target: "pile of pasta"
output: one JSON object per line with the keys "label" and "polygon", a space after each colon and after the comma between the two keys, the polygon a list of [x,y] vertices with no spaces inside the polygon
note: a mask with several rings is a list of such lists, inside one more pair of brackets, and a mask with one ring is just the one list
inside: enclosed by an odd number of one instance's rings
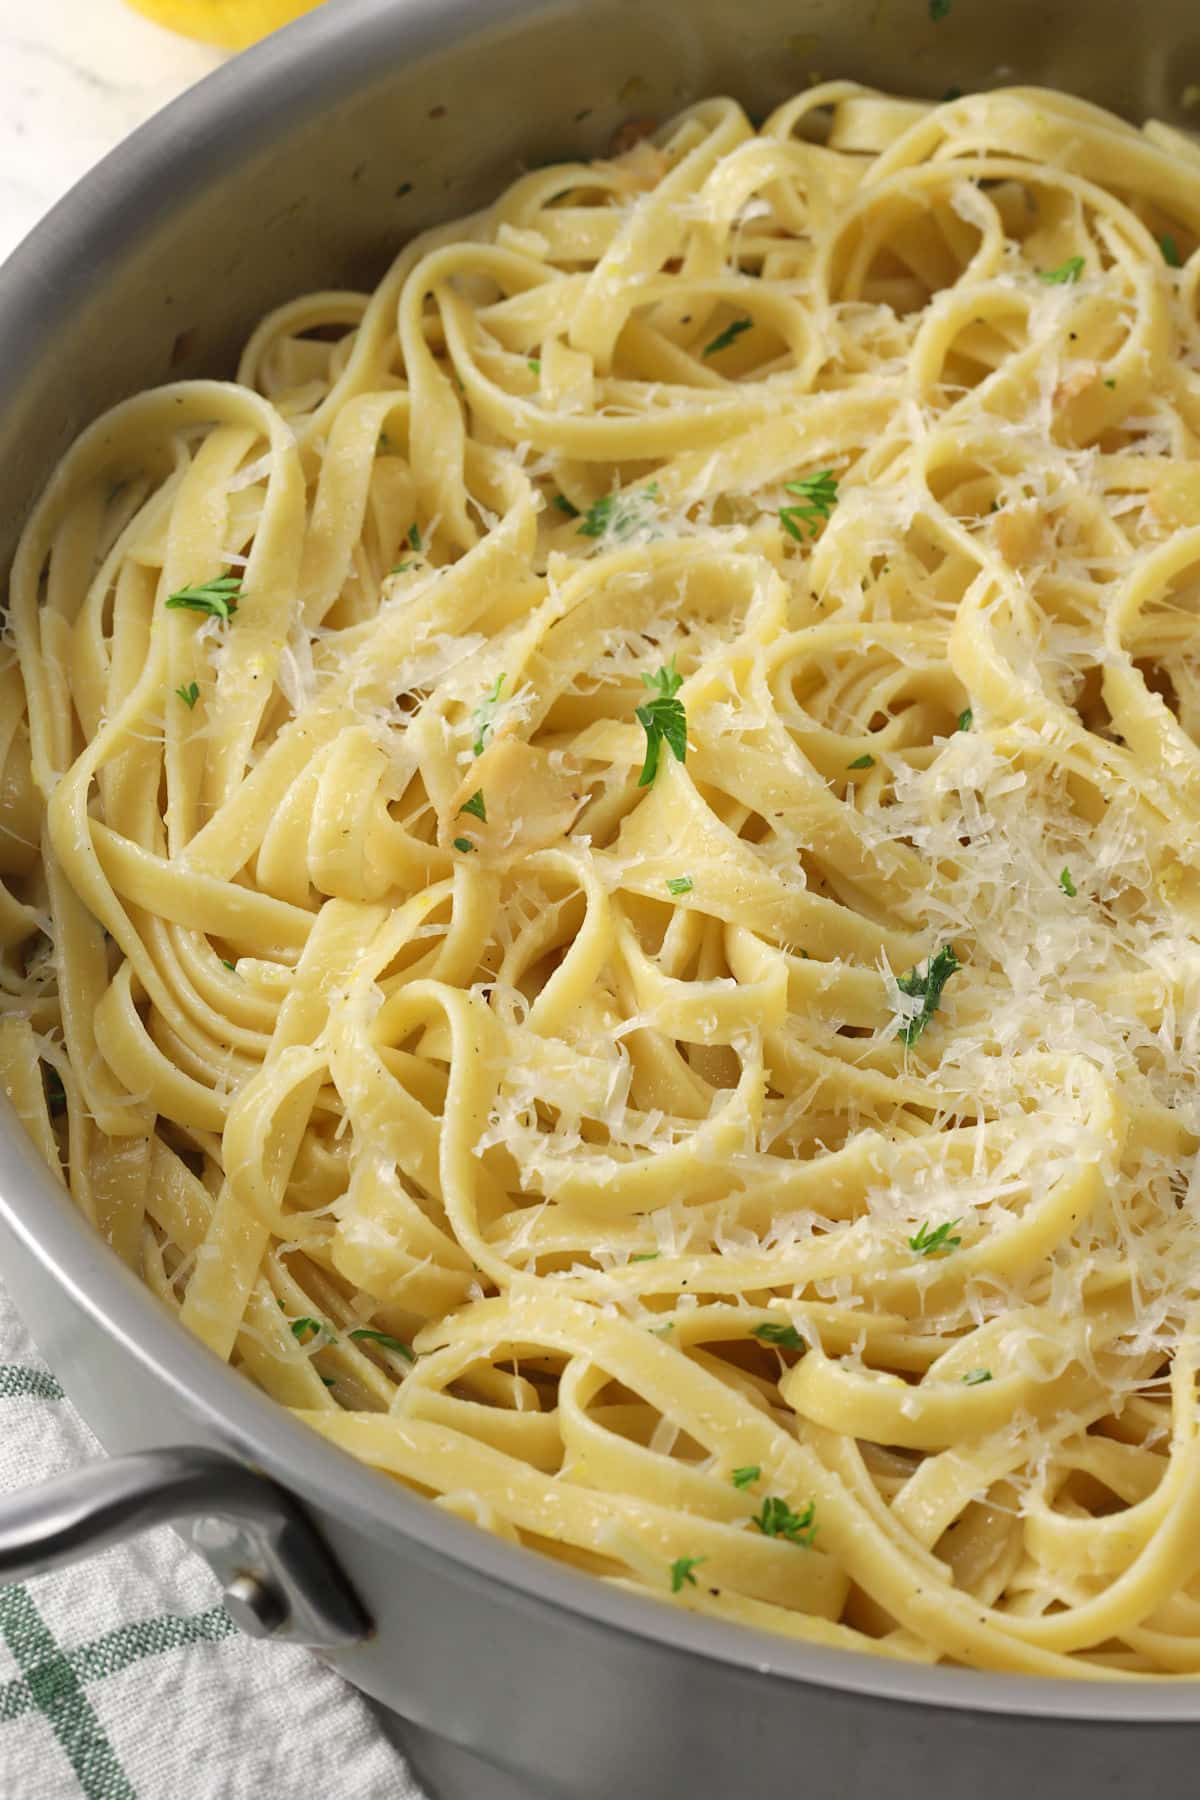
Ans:
{"label": "pile of pasta", "polygon": [[483,213],[410,242],[373,295],[327,291],[286,304],[255,331],[234,382],[188,381],[132,397],[90,427],[62,461],[26,528],[12,574],[0,709],[0,1062],[13,1106],[85,1215],[187,1329],[327,1440],[482,1528],[673,1606],[829,1646],[1000,1670],[1113,1679],[1200,1671],[1200,1456],[1196,1402],[1200,1109],[1200,150],[1185,136],[1034,89],[915,104],[839,83],[812,88],[756,127],[732,100],[703,102],[605,160],[535,169]]}

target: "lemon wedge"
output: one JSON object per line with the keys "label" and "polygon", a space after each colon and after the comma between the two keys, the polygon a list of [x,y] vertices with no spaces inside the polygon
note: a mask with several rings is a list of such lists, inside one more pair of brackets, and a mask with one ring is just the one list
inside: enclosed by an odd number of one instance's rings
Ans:
{"label": "lemon wedge", "polygon": [[157,23],[180,33],[230,49],[242,49],[320,4],[322,0],[129,0],[134,8]]}

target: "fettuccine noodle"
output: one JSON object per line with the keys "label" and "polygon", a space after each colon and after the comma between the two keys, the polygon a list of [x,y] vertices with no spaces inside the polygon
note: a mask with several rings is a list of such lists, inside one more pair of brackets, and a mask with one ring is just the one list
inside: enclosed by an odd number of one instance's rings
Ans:
{"label": "fettuccine noodle", "polygon": [[606,160],[528,172],[488,212],[410,243],[373,295],[326,291],[283,306],[252,336],[235,382],[188,381],[132,397],[89,428],[61,463],[26,528],[13,571],[0,726],[0,1052],[7,1095],[84,1215],[190,1331],[328,1440],[484,1528],[675,1606],[822,1644],[997,1670],[1107,1678],[1200,1672],[1200,1449],[1196,1406],[1200,1098],[1200,150],[1180,135],[1033,89],[916,105],[838,82],[794,98],[756,130],[732,100],[706,101]]}

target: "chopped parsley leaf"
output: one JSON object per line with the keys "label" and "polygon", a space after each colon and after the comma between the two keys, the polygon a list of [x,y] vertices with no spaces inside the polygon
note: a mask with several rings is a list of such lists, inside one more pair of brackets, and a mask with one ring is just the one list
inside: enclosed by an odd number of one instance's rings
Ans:
{"label": "chopped parsley leaf", "polygon": [[1163,235],[1158,239],[1165,263],[1172,268],[1182,268],[1182,260],[1180,256],[1176,239],[1172,234],[1168,233]]}
{"label": "chopped parsley leaf", "polygon": [[660,1257],[661,1252],[656,1250],[655,1252],[645,1253],[639,1253],[632,1255],[630,1259],[631,1263],[647,1262],[652,1260],[656,1260]]}
{"label": "chopped parsley leaf", "polygon": [[990,1370],[983,1368],[978,1368],[964,1374],[961,1379],[964,1384],[970,1386],[980,1385],[991,1381],[993,1377]]}
{"label": "chopped parsley leaf", "polygon": [[420,552],[422,548],[422,543],[421,534],[417,523],[415,521],[410,527],[406,535],[411,548],[415,551]]}
{"label": "chopped parsley leaf", "polygon": [[386,1333],[370,1328],[357,1328],[347,1333],[350,1340],[358,1342],[373,1342],[385,1349],[399,1354],[410,1362],[415,1362],[415,1354],[409,1345]]}
{"label": "chopped parsley leaf", "polygon": [[747,1465],[736,1468],[732,1471],[732,1482],[735,1488],[741,1490],[749,1486],[760,1477],[761,1469],[760,1465]]}
{"label": "chopped parsley leaf", "polygon": [[610,533],[617,538],[622,538],[649,524],[649,508],[658,496],[658,483],[652,482],[643,489],[626,494],[618,490],[606,494],[591,505],[577,529],[577,535],[599,539]]}
{"label": "chopped parsley leaf", "polygon": [[735,320],[716,336],[704,348],[702,354],[705,359],[731,346],[740,335],[752,328],[753,320],[746,316]]}
{"label": "chopped parsley leaf", "polygon": [[693,1570],[708,1559],[701,1557],[681,1557],[674,1560],[670,1566],[671,1589],[672,1593],[679,1593],[685,1584],[697,1586]]}
{"label": "chopped parsley leaf", "polygon": [[487,821],[486,801],[480,788],[464,803],[458,812],[471,814],[483,822]]}
{"label": "chopped parsley leaf", "polygon": [[869,753],[865,753],[847,765],[848,770],[857,770],[869,768],[874,766],[875,759]]}
{"label": "chopped parsley leaf", "polygon": [[1046,285],[1066,285],[1076,283],[1084,270],[1085,260],[1082,254],[1066,259],[1063,264],[1052,270],[1038,272],[1038,278]]}
{"label": "chopped parsley leaf", "polygon": [[765,1344],[801,1351],[807,1348],[805,1341],[793,1325],[767,1322],[753,1328],[752,1335]]}
{"label": "chopped parsley leaf", "polygon": [[535,374],[540,374],[541,364],[540,358],[532,357],[527,359],[529,370]]}
{"label": "chopped parsley leaf", "polygon": [[326,1336],[331,1343],[337,1343],[337,1337],[328,1326],[313,1317],[305,1316],[291,1321],[290,1326],[291,1332],[298,1342],[304,1345],[312,1341],[315,1337]]}
{"label": "chopped parsley leaf", "polygon": [[408,570],[412,565],[411,559],[407,559],[391,567],[389,573],[393,575]]}
{"label": "chopped parsley leaf", "polygon": [[950,1235],[959,1220],[955,1219],[943,1223],[931,1231],[925,1222],[921,1224],[916,1234],[907,1239],[909,1248],[918,1255],[927,1256],[945,1254],[961,1246],[961,1237]]}
{"label": "chopped parsley leaf", "polygon": [[782,1497],[769,1496],[764,1499],[759,1513],[752,1517],[751,1524],[762,1534],[769,1537],[781,1537],[802,1547],[811,1548],[818,1527],[814,1524],[815,1502],[811,1501],[799,1512],[794,1511]]}
{"label": "chopped parsley leaf", "polygon": [[671,895],[681,895],[691,892],[693,888],[693,879],[688,876],[680,876],[666,879],[666,886]]}
{"label": "chopped parsley leaf", "polygon": [[555,495],[553,505],[569,518],[575,518],[579,516],[579,509],[575,507],[565,494],[560,492]]}
{"label": "chopped parsley leaf", "polygon": [[193,709],[199,697],[200,690],[197,682],[193,681],[185,686],[176,687],[175,693],[189,709]]}
{"label": "chopped parsley leaf", "polygon": [[927,959],[922,973],[919,965],[896,979],[900,991],[907,996],[921,998],[921,1009],[898,1026],[897,1035],[901,1036],[906,1045],[911,1045],[918,1040],[938,1008],[945,985],[950,978],[961,966],[952,945],[944,945],[931,957]]}
{"label": "chopped parsley leaf", "polygon": [[1073,898],[1077,896],[1077,889],[1070,874],[1069,867],[1064,866],[1058,878],[1058,883],[1063,892],[1069,897]]}
{"label": "chopped parsley leaf", "polygon": [[950,14],[952,0],[929,0],[929,17],[935,23],[940,23]]}
{"label": "chopped parsley leaf", "polygon": [[1103,385],[1109,389],[1115,389],[1116,383],[1115,378],[1105,378]]}
{"label": "chopped parsley leaf", "polygon": [[463,853],[470,853],[476,848],[471,841],[465,837],[460,836],[453,839],[453,847],[457,850]]}
{"label": "chopped parsley leaf", "polygon": [[50,1063],[43,1064],[45,1093],[48,1110],[51,1116],[58,1116],[66,1110],[67,1103],[65,1088],[58,1070]]}
{"label": "chopped parsley leaf", "polygon": [[962,97],[963,90],[956,86],[950,86],[944,92],[941,97],[941,103],[947,103],[952,102]]}
{"label": "chopped parsley leaf", "polygon": [[652,674],[643,673],[642,680],[646,688],[657,689],[656,698],[636,709],[636,716],[646,734],[647,744],[645,758],[638,782],[638,786],[649,786],[654,782],[659,766],[661,746],[665,742],[679,763],[685,762],[687,745],[687,724],[685,708],[676,696],[683,679],[676,671],[673,656],[670,663]]}
{"label": "chopped parsley leaf", "polygon": [[657,690],[660,696],[668,698],[674,697],[682,685],[683,678],[675,668],[675,659],[673,655],[669,664],[660,666],[658,670],[652,673],[642,672],[641,679],[644,686],[652,690]]}
{"label": "chopped parsley leaf", "polygon": [[796,541],[804,541],[804,526],[808,526],[809,536],[816,537],[821,521],[827,519],[838,499],[838,481],[831,469],[825,469],[807,477],[785,483],[785,491],[797,497],[798,503],[779,508],[780,523]]}
{"label": "chopped parsley leaf", "polygon": [[960,732],[965,732],[971,730],[973,723],[973,709],[968,706],[958,716],[955,729]]}
{"label": "chopped parsley leaf", "polygon": [[492,688],[486,693],[482,702],[474,710],[471,716],[471,721],[474,729],[473,754],[477,757],[481,756],[494,731],[494,708],[498,705],[505,678],[503,673],[497,677]]}
{"label": "chopped parsley leaf", "polygon": [[222,966],[230,972],[236,973],[236,966],[233,961],[221,958]]}
{"label": "chopped parsley leaf", "polygon": [[242,580],[228,572],[224,576],[176,591],[165,602],[166,608],[191,610],[230,621],[237,612],[238,602],[242,596]]}

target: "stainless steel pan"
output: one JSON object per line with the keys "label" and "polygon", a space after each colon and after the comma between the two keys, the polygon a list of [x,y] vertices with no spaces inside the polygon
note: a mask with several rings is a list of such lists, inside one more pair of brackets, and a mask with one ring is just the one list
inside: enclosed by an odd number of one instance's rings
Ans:
{"label": "stainless steel pan", "polygon": [[[561,1796],[714,1799],[800,1787],[808,1800],[969,1791],[978,1800],[1191,1791],[1200,1741],[1200,1685],[1159,1682],[1102,1688],[898,1665],[787,1644],[630,1598],[468,1527],[330,1449],[184,1335],[79,1218],[8,1117],[0,1117],[0,1266],[37,1340],[108,1450],[129,1460],[0,1506],[0,1572],[28,1572],[164,1517],[187,1519],[248,1630],[318,1646],[350,1680],[442,1741],[469,1747]],[[918,0],[336,0],[179,100],[92,173],[0,273],[0,568],[5,565],[25,511],[64,447],[101,408],[131,391],[179,374],[224,372],[252,323],[276,301],[315,285],[369,283],[413,229],[480,204],[530,161],[599,149],[628,114],[665,114],[703,93],[730,90],[761,111],[819,71],[925,94],[1019,79],[1055,83],[1130,113],[1179,118],[1185,88],[1200,78],[1200,16],[1191,0],[1087,0],[956,0],[940,24]],[[485,1784],[476,1764],[459,1789],[478,1800]]]}

